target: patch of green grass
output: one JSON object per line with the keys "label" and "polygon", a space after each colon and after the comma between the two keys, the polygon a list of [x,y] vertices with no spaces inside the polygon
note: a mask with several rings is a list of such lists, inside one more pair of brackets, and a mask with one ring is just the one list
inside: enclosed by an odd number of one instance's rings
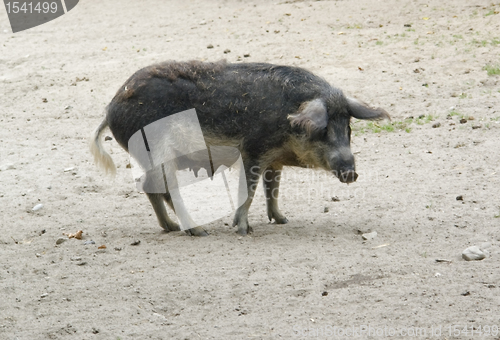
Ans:
{"label": "patch of green grass", "polygon": [[414,44],[417,45],[419,44],[418,38],[414,40]]}
{"label": "patch of green grass", "polygon": [[489,64],[485,66],[484,65],[483,70],[487,71],[488,76],[499,75],[500,75],[500,66],[498,65],[493,65]]}
{"label": "patch of green grass", "polygon": [[491,45],[494,46],[498,45],[500,44],[500,40],[497,38],[493,38],[491,41]]}
{"label": "patch of green grass", "polygon": [[[415,120],[413,118],[409,118],[402,121],[380,122],[367,122],[356,120],[351,126],[352,130],[356,136],[361,134],[368,133],[379,133],[384,131],[387,132],[391,132],[404,131],[409,134],[412,130],[409,125]],[[364,125],[357,125],[362,124]]]}
{"label": "patch of green grass", "polygon": [[[421,115],[415,118],[410,117],[400,121],[382,122],[377,122],[358,120],[354,120],[351,124],[351,128],[355,136],[358,136],[365,133],[397,132],[403,131],[409,134],[412,130],[412,124],[423,125],[433,121],[438,117],[431,115]],[[459,113],[455,113],[452,115],[460,115]]]}
{"label": "patch of green grass", "polygon": [[376,40],[376,45],[383,45],[383,42],[378,40],[377,42]]}
{"label": "patch of green grass", "polygon": [[495,215],[494,214],[494,218],[500,218],[500,213]]}
{"label": "patch of green grass", "polygon": [[361,29],[362,27],[362,25],[360,24],[349,24],[347,27],[347,29]]}
{"label": "patch of green grass", "polygon": [[405,31],[410,32],[415,32],[415,29],[411,28],[409,28]]}
{"label": "patch of green grass", "polygon": [[453,35],[454,38],[459,39],[463,39],[463,36],[461,35]]}
{"label": "patch of green grass", "polygon": [[499,13],[493,10],[491,10],[483,16],[486,16],[484,17],[492,15]]}
{"label": "patch of green grass", "polygon": [[422,125],[428,123],[434,120],[435,119],[434,116],[430,115],[422,115],[413,120],[417,123],[415,124]]}
{"label": "patch of green grass", "polygon": [[454,116],[461,116],[463,115],[458,112],[454,110],[452,110],[449,114],[449,116],[453,117]]}
{"label": "patch of green grass", "polygon": [[465,93],[461,93],[459,97],[460,99],[464,99],[467,98],[467,94]]}

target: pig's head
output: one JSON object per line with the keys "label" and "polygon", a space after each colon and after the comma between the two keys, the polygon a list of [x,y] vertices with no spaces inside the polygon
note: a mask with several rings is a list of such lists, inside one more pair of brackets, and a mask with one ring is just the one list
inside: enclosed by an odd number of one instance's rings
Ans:
{"label": "pig's head", "polygon": [[334,175],[338,177],[341,182],[346,183],[351,183],[357,180],[358,175],[355,169],[355,160],[350,148],[351,132],[350,121],[352,117],[365,120],[378,120],[386,118],[390,119],[388,113],[384,110],[380,108],[371,108],[367,105],[353,98],[345,97],[341,95],[326,100],[322,98],[318,98],[304,103],[299,107],[297,113],[288,116],[291,125],[302,128],[308,139],[313,143],[308,145],[315,145],[315,151],[318,155],[318,164],[327,170],[332,171]]}

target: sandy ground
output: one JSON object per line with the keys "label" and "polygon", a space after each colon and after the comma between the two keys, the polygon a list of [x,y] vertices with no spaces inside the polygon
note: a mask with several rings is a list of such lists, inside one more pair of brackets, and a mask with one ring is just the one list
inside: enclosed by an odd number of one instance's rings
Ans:
{"label": "sandy ground", "polygon": [[[417,337],[432,339],[498,338],[500,294],[500,205],[499,188],[500,76],[486,74],[485,65],[500,65],[500,4],[489,1],[284,1],[280,2],[202,1],[82,1],[69,13],[49,23],[12,35],[5,11],[0,10],[0,339],[256,339]],[[390,112],[393,124],[354,122],[352,148],[357,160],[359,181],[347,186],[319,171],[286,169],[282,183],[281,207],[291,222],[286,225],[268,224],[261,188],[251,208],[250,221],[255,233],[243,238],[235,234],[230,215],[206,226],[211,235],[206,238],[194,238],[181,233],[163,233],[145,196],[136,191],[128,165],[128,155],[112,140],[104,143],[119,167],[114,181],[93,166],[86,139],[103,118],[103,109],[123,82],[137,69],[162,60],[222,60],[258,61],[300,66],[317,73],[346,92]],[[462,250],[475,244],[488,252],[485,260],[468,262],[461,259]],[[83,229],[83,240],[70,239],[56,246],[57,238]],[[374,231],[379,235],[365,242],[360,234]],[[44,204],[41,210],[31,211],[36,204]]]}

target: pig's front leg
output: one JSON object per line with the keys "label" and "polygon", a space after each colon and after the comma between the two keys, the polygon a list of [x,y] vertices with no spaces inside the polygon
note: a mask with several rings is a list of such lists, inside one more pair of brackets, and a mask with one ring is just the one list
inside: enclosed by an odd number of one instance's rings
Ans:
{"label": "pig's front leg", "polygon": [[264,171],[263,176],[263,183],[266,199],[268,216],[270,221],[273,219],[275,220],[276,224],[284,224],[288,223],[288,219],[280,212],[278,205],[279,188],[280,180],[281,176],[282,166],[270,166]]}
{"label": "pig's front leg", "polygon": [[258,166],[256,162],[250,161],[244,161],[245,167],[244,165],[246,181],[240,181],[239,186],[239,191],[240,193],[245,190],[244,186],[246,185],[246,188],[248,195],[244,203],[238,202],[239,207],[236,211],[233,222],[233,227],[237,225],[238,227],[237,233],[243,236],[247,235],[253,231],[248,222],[248,212],[253,199],[258,182],[262,171],[260,166]]}

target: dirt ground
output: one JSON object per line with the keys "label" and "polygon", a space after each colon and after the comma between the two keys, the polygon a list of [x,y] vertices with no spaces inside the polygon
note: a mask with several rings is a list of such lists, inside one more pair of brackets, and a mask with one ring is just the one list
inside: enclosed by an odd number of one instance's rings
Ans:
{"label": "dirt ground", "polygon": [[[500,269],[500,170],[500,76],[494,74],[500,64],[500,3],[480,0],[434,1],[200,1],[88,1],[82,1],[66,15],[41,26],[12,35],[5,10],[0,12],[0,339],[233,339],[354,338],[500,339]],[[287,225],[269,224],[261,187],[248,216],[255,233],[239,238],[229,216],[205,226],[211,235],[204,238],[162,232],[147,198],[135,189],[127,155],[114,140],[103,142],[119,167],[115,180],[105,176],[93,163],[86,140],[103,118],[103,110],[118,88],[137,69],[163,60],[226,60],[233,62],[260,61],[308,68],[351,95],[390,112],[393,122],[353,122],[352,149],[356,156],[359,181],[348,186],[320,171],[286,168],[283,174],[280,206],[290,221]],[[461,251],[476,244],[488,254],[483,261],[464,261]],[[83,229],[83,240],[71,239],[57,245],[59,237]],[[360,234],[377,231],[377,237],[365,241]]]}

